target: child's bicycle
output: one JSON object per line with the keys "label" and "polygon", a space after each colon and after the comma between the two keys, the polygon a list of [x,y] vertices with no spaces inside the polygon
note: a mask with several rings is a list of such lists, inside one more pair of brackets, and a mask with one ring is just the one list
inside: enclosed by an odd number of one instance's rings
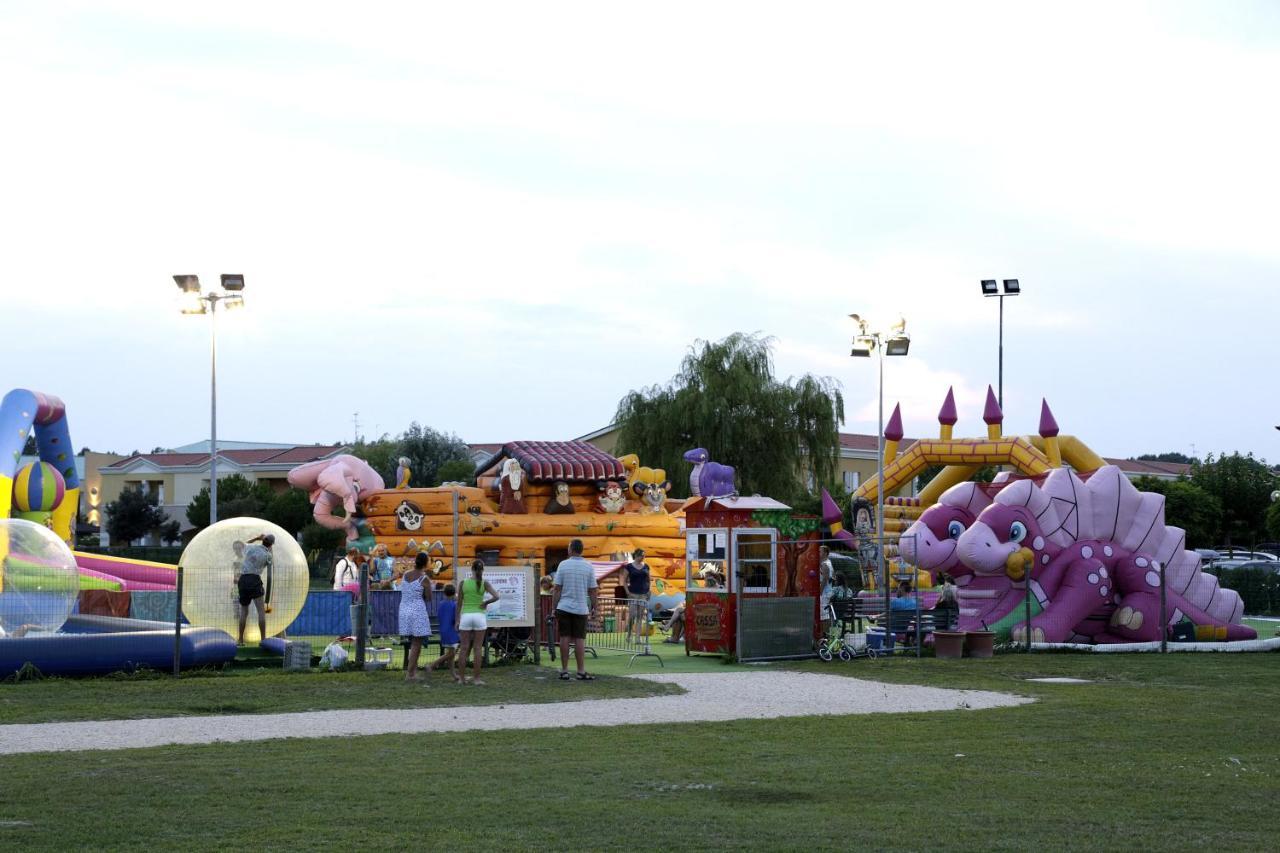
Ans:
{"label": "child's bicycle", "polygon": [[829,626],[826,636],[817,641],[817,653],[821,660],[828,662],[838,657],[843,661],[849,661],[853,659],[853,653],[847,648],[841,635],[841,623],[836,619],[833,606],[828,604],[825,613]]}

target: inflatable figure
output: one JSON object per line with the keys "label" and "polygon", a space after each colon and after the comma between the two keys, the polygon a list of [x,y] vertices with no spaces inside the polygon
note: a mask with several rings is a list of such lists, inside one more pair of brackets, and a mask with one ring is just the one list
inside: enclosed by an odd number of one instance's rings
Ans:
{"label": "inflatable figure", "polygon": [[411,476],[410,459],[403,456],[398,458],[398,463],[396,471],[396,484],[395,488],[401,490],[409,488]]}
{"label": "inflatable figure", "polygon": [[633,490],[641,501],[640,513],[646,515],[667,514],[665,504],[669,483],[638,483],[633,486]]}
{"label": "inflatable figure", "polygon": [[[359,534],[349,520],[354,518],[360,493],[384,490],[384,483],[380,475],[364,461],[352,455],[344,454],[300,466],[291,470],[286,478],[291,485],[308,491],[315,519],[321,525],[330,529],[347,531],[348,539],[355,539]],[[342,506],[347,516],[342,517],[335,514],[337,506]]]}
{"label": "inflatable figure", "polygon": [[522,490],[524,473],[519,462],[513,458],[508,458],[503,462],[499,481],[500,503],[500,512],[506,514],[525,514],[527,511],[524,503]]}
{"label": "inflatable figure", "polygon": [[[1199,555],[1185,550],[1185,532],[1164,524],[1164,499],[1158,494],[1140,493],[1115,466],[1104,466],[1091,474],[1087,484],[1068,468],[1050,471],[1041,487],[1030,480],[1020,480],[1004,488],[957,541],[957,554],[972,575],[957,573],[961,604],[960,629],[1010,628],[1014,640],[1025,639],[1028,629],[1033,641],[1060,642],[1082,638],[1092,642],[1158,641],[1166,632],[1159,619],[1160,565],[1164,566],[1168,623],[1188,618],[1197,625],[1213,626],[1226,640],[1254,639],[1257,632],[1238,623],[1244,608],[1237,592],[1220,588],[1215,577],[1199,572]],[[1036,599],[1030,626],[1020,620],[1023,603],[1022,571],[1031,570],[1030,586]]]}
{"label": "inflatable figure", "polygon": [[957,549],[958,541],[963,533],[973,525],[979,513],[990,504],[991,500],[976,482],[964,482],[943,493],[938,503],[926,510],[904,533],[899,541],[900,554],[908,562],[931,573],[936,578],[941,572],[954,576],[973,573],[961,564]]}
{"label": "inflatable figure", "polygon": [[554,485],[554,491],[544,510],[544,514],[572,514],[576,511],[571,499],[568,483],[558,480]]}
{"label": "inflatable figure", "polygon": [[621,512],[625,506],[627,497],[623,490],[623,485],[616,481],[610,481],[598,484],[601,491],[595,511],[607,514],[616,514]]}
{"label": "inflatable figure", "polygon": [[640,466],[638,454],[628,454],[617,458],[622,465],[627,475],[627,482],[626,487],[627,491],[631,491],[636,483],[662,483],[667,481],[665,469],[657,469]]}
{"label": "inflatable figure", "polygon": [[683,456],[685,461],[693,463],[694,467],[690,475],[690,496],[710,499],[737,496],[735,472],[733,467],[710,461],[709,452],[703,448],[696,448],[686,452]]}

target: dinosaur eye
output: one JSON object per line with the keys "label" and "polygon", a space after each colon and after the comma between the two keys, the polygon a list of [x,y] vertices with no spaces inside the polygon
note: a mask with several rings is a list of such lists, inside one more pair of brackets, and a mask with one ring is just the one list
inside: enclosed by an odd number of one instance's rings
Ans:
{"label": "dinosaur eye", "polygon": [[963,523],[957,520],[953,520],[948,524],[947,533],[950,539],[955,540],[959,538],[965,531],[965,527]]}
{"label": "dinosaur eye", "polygon": [[1011,524],[1009,532],[1009,541],[1015,543],[1021,543],[1025,538],[1027,534],[1027,530],[1024,524],[1020,521],[1016,521]]}

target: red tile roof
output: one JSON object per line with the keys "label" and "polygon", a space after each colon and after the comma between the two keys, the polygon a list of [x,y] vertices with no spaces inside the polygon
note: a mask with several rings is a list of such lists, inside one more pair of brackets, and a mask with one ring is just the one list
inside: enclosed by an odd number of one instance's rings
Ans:
{"label": "red tile roof", "polygon": [[[859,451],[876,452],[878,439],[876,435],[840,433],[839,438],[841,448]],[[913,438],[903,438],[899,444],[900,452],[914,444],[917,440]]]}
{"label": "red tile roof", "polygon": [[[296,465],[323,458],[341,449],[342,445],[305,445],[284,449],[275,448],[271,449],[234,450],[219,451],[219,456],[241,465]],[[100,469],[106,471],[124,469],[137,460],[144,460],[159,468],[198,466],[210,459],[208,453],[153,453],[135,455],[115,462]]]}
{"label": "red tile roof", "polygon": [[585,441],[574,440],[555,442],[529,441],[510,442],[502,446],[501,450],[476,467],[478,474],[494,468],[505,458],[516,458],[532,482],[549,482],[561,480],[567,482],[594,482],[599,480],[626,477],[626,471],[617,459]]}
{"label": "red tile roof", "polygon": [[1143,460],[1104,458],[1105,463],[1117,466],[1124,472],[1141,475],[1187,477],[1191,475],[1191,465],[1183,463],[1160,462]]}

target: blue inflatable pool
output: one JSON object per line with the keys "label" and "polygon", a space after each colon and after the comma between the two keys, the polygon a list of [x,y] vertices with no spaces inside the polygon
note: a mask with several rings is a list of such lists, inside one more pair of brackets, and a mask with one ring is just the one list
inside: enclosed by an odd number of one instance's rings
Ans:
{"label": "blue inflatable pool", "polygon": [[[107,617],[72,617],[64,629],[67,633],[42,634],[18,638],[9,637],[0,639],[0,679],[16,673],[28,662],[45,675],[94,675],[148,668],[160,671],[171,671],[174,663],[174,636],[171,624],[166,630],[150,627],[165,624]],[[235,640],[224,631],[215,628],[183,626],[181,638],[181,667],[186,668],[226,663],[236,656]],[[121,626],[97,624],[90,620],[108,620]],[[120,630],[120,627],[144,627],[150,630]]]}

